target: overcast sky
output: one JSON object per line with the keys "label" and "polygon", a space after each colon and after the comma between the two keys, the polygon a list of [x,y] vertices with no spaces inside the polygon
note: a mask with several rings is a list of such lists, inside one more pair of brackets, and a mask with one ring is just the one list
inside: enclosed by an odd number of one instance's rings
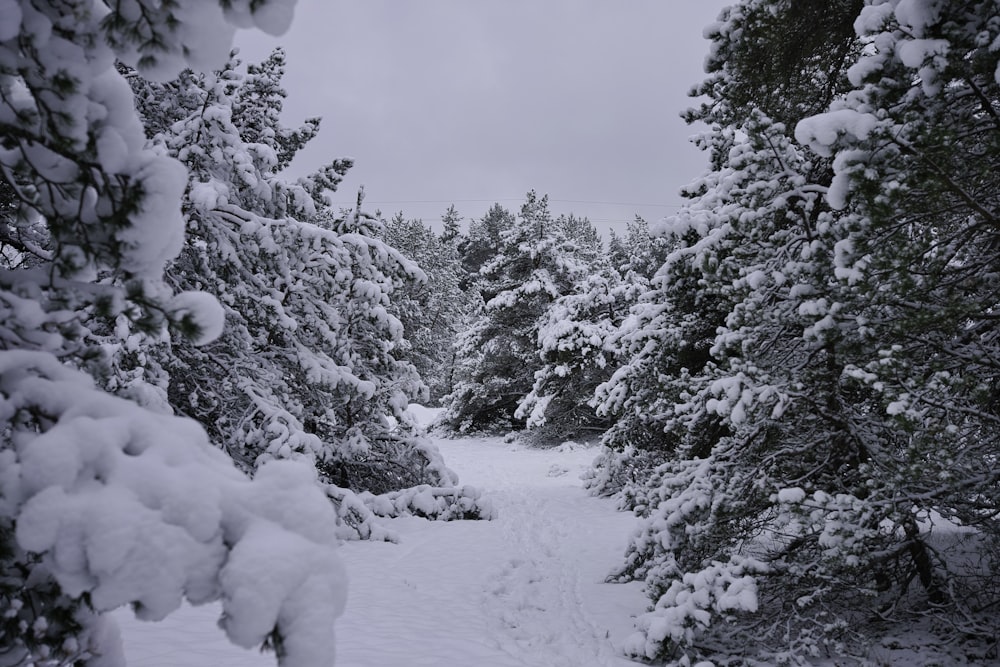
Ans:
{"label": "overcast sky", "polygon": [[277,44],[285,48],[288,57],[286,124],[296,124],[308,116],[323,116],[322,131],[291,168],[301,174],[335,157],[350,156],[357,161],[335,198],[350,203],[358,187],[365,185],[367,207],[435,223],[452,201],[464,218],[479,217],[496,201],[516,211],[529,188],[549,195],[552,212],[586,214],[599,228],[620,230],[637,212],[651,221],[671,212],[680,201],[677,190],[705,169],[705,157],[688,142],[693,131],[678,114],[693,103],[686,92],[703,78],[702,67],[708,44],[701,35],[727,2],[716,0],[299,0],[292,28],[286,35],[273,39],[247,32],[238,40],[244,60],[259,61]]}

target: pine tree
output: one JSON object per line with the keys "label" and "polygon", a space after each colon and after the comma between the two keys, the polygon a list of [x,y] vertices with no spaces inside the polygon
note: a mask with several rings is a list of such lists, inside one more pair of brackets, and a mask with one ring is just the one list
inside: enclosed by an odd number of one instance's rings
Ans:
{"label": "pine tree", "polygon": [[531,391],[520,400],[515,417],[525,420],[534,441],[548,443],[569,439],[591,439],[603,433],[611,423],[606,416],[597,414],[592,404],[596,387],[609,378],[611,372],[618,364],[608,340],[628,313],[634,289],[622,283],[621,275],[604,259],[599,235],[587,219],[570,215],[557,218],[556,225],[572,243],[574,256],[580,264],[579,274],[570,291],[554,300],[539,321],[536,346],[539,361]]}
{"label": "pine tree", "polygon": [[[180,251],[185,233],[180,203],[187,181],[183,165],[147,145],[127,82],[114,65],[116,60],[152,76],[169,79],[187,66],[219,65],[238,24],[282,32],[286,26],[271,2],[139,2],[127,4],[7,2],[0,34],[1,181],[4,185],[3,270],[0,274],[0,532],[0,653],[5,664],[121,664],[120,641],[105,613],[128,604],[144,619],[159,620],[187,602],[222,601],[222,627],[235,643],[276,648],[280,665],[321,665],[332,651],[332,632],[316,633],[343,609],[345,586],[336,553],[335,517],[310,468],[288,462],[265,465],[252,481],[237,471],[196,423],[111,394],[97,385],[113,379],[116,363],[106,344],[111,340],[140,352],[167,335],[206,344],[219,335],[223,317],[218,302],[203,292],[176,292],[162,280],[164,268]],[[255,596],[259,614],[247,614],[246,596]],[[262,566],[258,555],[264,547],[275,558]],[[259,581],[267,579],[271,595],[260,597]],[[260,617],[281,619],[261,628]],[[294,519],[283,513],[283,507],[296,507]]]}
{"label": "pine tree", "polygon": [[[636,353],[605,389],[605,406],[657,416],[651,424],[667,445],[630,501],[650,517],[630,548],[625,577],[644,577],[655,604],[628,648],[640,656],[684,659],[752,650],[757,659],[804,660],[822,650],[845,655],[863,653],[886,625],[929,613],[962,629],[957,633],[936,629],[941,641],[979,641],[967,651],[980,653],[997,630],[985,612],[996,600],[996,589],[958,556],[955,532],[974,532],[978,557],[996,563],[995,516],[996,476],[979,463],[995,455],[991,409],[977,397],[992,382],[988,364],[955,370],[987,355],[990,325],[975,313],[989,312],[996,292],[981,257],[990,235],[975,235],[990,214],[988,174],[992,174],[992,140],[996,55],[982,50],[990,40],[990,3],[960,3],[925,14],[904,3],[834,3],[815,7],[777,0],[759,0],[734,6],[713,29],[709,80],[700,88],[711,100],[689,117],[716,124],[701,142],[712,156],[712,173],[691,188],[696,198],[668,227],[677,245],[621,339],[635,338]],[[773,51],[788,56],[760,68],[760,56]],[[697,356],[679,364],[685,343]],[[822,19],[831,29],[817,33],[809,27]],[[978,489],[970,505],[969,482]]]}
{"label": "pine tree", "polygon": [[613,229],[609,231],[609,236],[606,250],[609,263],[612,267],[620,267],[626,265],[629,260],[628,252],[623,241]]}
{"label": "pine tree", "polygon": [[480,277],[481,270],[500,253],[503,246],[503,234],[515,225],[515,216],[498,204],[494,204],[481,219],[471,221],[468,234],[458,245],[465,277],[462,283],[463,290],[476,289],[485,303],[496,295],[488,291]]}
{"label": "pine tree", "polygon": [[[597,494],[621,493],[624,506],[647,511],[661,479],[653,470],[676,456],[678,448],[685,444],[701,457],[727,430],[719,418],[704,414],[689,425],[681,416],[684,399],[713,372],[712,347],[717,330],[722,326],[731,303],[724,287],[733,280],[732,269],[703,238],[718,238],[719,217],[715,215],[713,200],[702,207],[698,202],[681,211],[659,237],[651,238],[645,222],[633,224],[627,239],[626,295],[632,306],[629,314],[606,342],[620,363],[607,382],[596,388],[595,402],[598,413],[613,419],[613,424],[601,439],[606,450],[590,487]],[[652,266],[658,266],[653,275],[646,275]]]}
{"label": "pine tree", "polygon": [[[915,12],[903,2],[864,9],[856,24],[863,38],[880,43],[878,52],[866,51],[848,73],[856,91],[826,112],[799,123],[795,136],[818,154],[833,159],[835,175],[826,198],[845,220],[834,269],[857,290],[869,350],[848,369],[871,395],[875,408],[863,423],[870,443],[870,475],[878,481],[865,499],[893,522],[902,537],[904,572],[889,571],[892,585],[907,576],[919,582],[922,596],[956,631],[937,631],[942,640],[963,641],[976,637],[988,644],[998,631],[995,616],[987,612],[1000,598],[991,574],[968,566],[968,547],[956,532],[976,533],[976,557],[995,564],[1000,561],[1000,533],[995,517],[1000,506],[999,479],[993,463],[1000,448],[996,435],[995,369],[997,328],[991,315],[997,300],[996,254],[998,123],[1000,83],[996,80],[998,27],[994,2],[951,3],[932,12]],[[912,608],[902,605],[900,617]]]}
{"label": "pine tree", "polygon": [[574,291],[555,300],[541,318],[538,328],[538,352],[541,367],[535,371],[531,390],[520,400],[515,416],[525,420],[533,439],[542,443],[573,439],[592,439],[604,432],[611,422],[603,415],[598,415],[591,404],[596,387],[608,379],[616,361],[607,342],[628,311],[620,278],[613,269],[603,273],[586,277],[574,287]]}
{"label": "pine tree", "polygon": [[586,217],[578,217],[571,213],[567,215],[559,215],[554,222],[568,241],[574,245],[574,253],[581,262],[594,267],[596,272],[598,266],[604,264],[603,251],[603,244],[596,228]]}
{"label": "pine tree", "polygon": [[[428,442],[407,430],[406,404],[420,394],[421,384],[413,366],[398,358],[396,348],[402,344],[402,325],[388,310],[392,290],[425,277],[413,263],[379,239],[382,224],[358,211],[344,215],[329,210],[322,193],[333,188],[351,163],[337,160],[315,174],[290,184],[276,174],[315,133],[316,120],[296,132],[279,125],[281,52],[241,75],[235,59],[214,76],[187,75],[172,83],[137,82],[145,113],[168,106],[171,100],[186,100],[188,115],[152,139],[188,165],[191,180],[185,209],[190,241],[168,270],[168,276],[179,288],[200,288],[216,295],[226,311],[227,326],[222,338],[207,346],[172,345],[163,363],[171,377],[169,400],[175,410],[198,419],[221,446],[250,472],[267,460],[304,457],[317,463],[324,480],[346,489],[379,493],[426,483],[450,483],[452,476]],[[399,432],[386,417],[405,427]]]}
{"label": "pine tree", "polygon": [[626,226],[626,237],[622,241],[621,258],[611,265],[618,267],[624,278],[630,282],[650,283],[655,274],[664,263],[673,247],[666,234],[653,234],[647,221],[637,214]]}
{"label": "pine tree", "polygon": [[[515,415],[519,401],[531,391],[534,370],[538,367],[537,345],[540,320],[552,302],[569,291],[587,267],[575,256],[576,246],[567,240],[560,226],[553,224],[546,196],[540,197],[531,190],[514,224],[500,233],[500,252],[481,269],[479,291],[488,299],[480,316],[460,339],[455,389],[448,399],[447,422],[458,430],[515,427],[523,424],[523,419]],[[501,208],[495,207],[483,220],[494,224],[505,219]]]}
{"label": "pine tree", "polygon": [[[430,403],[435,404],[452,390],[455,339],[466,328],[474,310],[479,294],[459,288],[463,273],[454,237],[446,241],[447,230],[439,237],[419,220],[406,220],[401,212],[386,223],[384,235],[385,241],[419,266],[427,276],[425,281],[408,283],[394,292],[390,311],[401,320],[405,336],[399,355],[413,364],[428,388]],[[455,211],[451,206],[447,219]]]}
{"label": "pine tree", "polygon": [[240,130],[242,139],[249,144],[265,144],[275,151],[275,170],[280,171],[289,165],[298,151],[319,133],[320,119],[316,117],[307,119],[301,127],[293,130],[282,125],[280,118],[287,93],[281,86],[286,61],[283,49],[277,47],[262,63],[248,63],[245,74],[233,94],[232,105],[232,115]]}
{"label": "pine tree", "polygon": [[440,241],[447,246],[454,246],[457,253],[458,244],[461,234],[460,227],[461,217],[454,205],[450,205],[442,217],[442,222],[443,228],[440,237]]}

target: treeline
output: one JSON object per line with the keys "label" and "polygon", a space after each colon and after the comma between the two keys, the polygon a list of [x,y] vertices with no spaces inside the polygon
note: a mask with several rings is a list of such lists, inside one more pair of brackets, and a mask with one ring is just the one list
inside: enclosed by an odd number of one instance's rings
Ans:
{"label": "treeline", "polygon": [[649,286],[651,277],[667,255],[667,242],[652,235],[646,222],[637,216],[621,237],[613,232],[606,245],[588,219],[570,215],[552,216],[547,197],[530,190],[517,213],[495,203],[482,218],[469,221],[466,230],[454,205],[443,214],[443,230],[438,234],[419,219],[407,219],[402,211],[384,222],[383,239],[422,267],[429,279],[394,292],[390,309],[402,321],[406,337],[398,352],[414,365],[429,387],[428,401],[447,408],[439,425],[456,432],[519,432],[536,445],[554,445],[571,438],[597,439],[614,420],[596,409],[594,390],[608,379],[621,360],[609,338]]}

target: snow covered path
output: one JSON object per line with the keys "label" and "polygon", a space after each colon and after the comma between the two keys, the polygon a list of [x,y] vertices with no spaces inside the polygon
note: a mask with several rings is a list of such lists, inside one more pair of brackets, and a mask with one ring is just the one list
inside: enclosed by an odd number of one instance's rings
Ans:
{"label": "snow covered path", "polygon": [[[459,473],[463,483],[477,485],[492,501],[499,515],[495,521],[431,522],[414,518],[392,520],[389,525],[400,534],[400,544],[362,542],[348,543],[340,550],[351,578],[347,610],[337,625],[337,667],[636,667],[618,654],[616,647],[632,630],[630,617],[644,610],[646,602],[639,584],[615,585],[602,583],[606,574],[618,564],[635,518],[615,511],[612,502],[587,496],[578,477],[594,457],[594,449],[530,450],[495,439],[440,440],[446,462]],[[142,624],[121,613],[126,652],[132,667],[215,667],[273,665],[273,658],[230,646],[214,625],[218,607],[184,609],[160,624]]]}

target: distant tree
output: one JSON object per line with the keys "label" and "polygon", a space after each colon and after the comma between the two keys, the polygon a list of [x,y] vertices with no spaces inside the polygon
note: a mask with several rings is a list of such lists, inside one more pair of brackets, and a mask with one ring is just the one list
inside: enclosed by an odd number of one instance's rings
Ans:
{"label": "distant tree", "polygon": [[[541,319],[552,302],[570,291],[575,283],[588,269],[576,254],[577,247],[567,239],[562,227],[553,223],[548,207],[548,200],[531,191],[513,224],[501,232],[499,253],[482,268],[480,275],[480,292],[489,298],[480,316],[460,339],[455,389],[448,399],[447,423],[458,429],[509,428],[523,426],[523,419],[515,415],[520,399],[530,392],[533,382],[533,374],[539,363],[537,354],[538,334]],[[484,219],[492,224],[505,220],[505,212],[496,207]]]}
{"label": "distant tree", "polygon": [[442,232],[440,236],[440,241],[446,245],[453,246],[457,253],[459,240],[461,236],[460,224],[462,219],[454,205],[450,205],[442,217]]}
{"label": "distant tree", "polygon": [[613,267],[618,268],[628,263],[629,259],[627,249],[624,242],[613,229],[609,231],[609,236],[606,248],[606,252],[609,264]]}
{"label": "distant tree", "polygon": [[463,273],[454,238],[447,242],[443,234],[440,238],[419,220],[406,220],[401,212],[385,224],[384,239],[388,244],[416,263],[426,275],[425,281],[407,283],[393,293],[390,311],[400,319],[404,330],[404,338],[396,356],[413,363],[428,388],[431,403],[436,404],[453,389],[451,385],[455,353],[455,342],[459,333],[467,327],[479,300],[478,292],[461,290],[460,284]]}
{"label": "distant tree", "polygon": [[623,285],[614,269],[587,276],[575,285],[574,291],[555,300],[541,318],[538,329],[538,351],[540,366],[535,372],[532,388],[520,401],[515,416],[524,419],[534,439],[543,442],[573,439],[591,439],[603,433],[612,421],[605,415],[598,415],[591,403],[596,387],[608,379],[616,364],[616,359],[607,343],[628,311],[628,304],[622,297]]}
{"label": "distant tree", "polygon": [[603,255],[603,243],[597,230],[586,217],[578,217],[571,213],[558,216],[554,222],[562,231],[567,240],[575,246],[574,252],[580,261],[594,267],[596,272],[598,264],[603,266],[605,259]]}
{"label": "distant tree", "polygon": [[520,400],[516,416],[525,421],[533,440],[544,443],[574,438],[585,439],[593,438],[606,430],[610,423],[606,415],[598,415],[592,404],[596,387],[608,379],[617,362],[608,341],[628,312],[634,290],[622,283],[621,277],[603,255],[600,237],[587,219],[570,216],[559,216],[555,223],[571,243],[572,253],[580,265],[579,274],[569,292],[554,300],[539,321],[536,345],[538,358],[531,391]]}
{"label": "distant tree", "polygon": [[503,234],[515,224],[515,216],[498,204],[494,204],[480,220],[471,220],[468,234],[458,245],[462,266],[465,272],[465,278],[462,284],[463,290],[474,289],[479,291],[484,302],[489,300],[494,296],[480,279],[480,271],[500,253],[504,245]]}
{"label": "distant tree", "polygon": [[[626,225],[627,233],[622,242],[625,256],[620,264],[615,264],[627,282],[651,282],[656,272],[662,267],[670,253],[677,246],[677,241],[670,232],[664,231],[654,234],[646,220],[638,215]],[[634,274],[635,278],[628,278],[629,274]]]}

